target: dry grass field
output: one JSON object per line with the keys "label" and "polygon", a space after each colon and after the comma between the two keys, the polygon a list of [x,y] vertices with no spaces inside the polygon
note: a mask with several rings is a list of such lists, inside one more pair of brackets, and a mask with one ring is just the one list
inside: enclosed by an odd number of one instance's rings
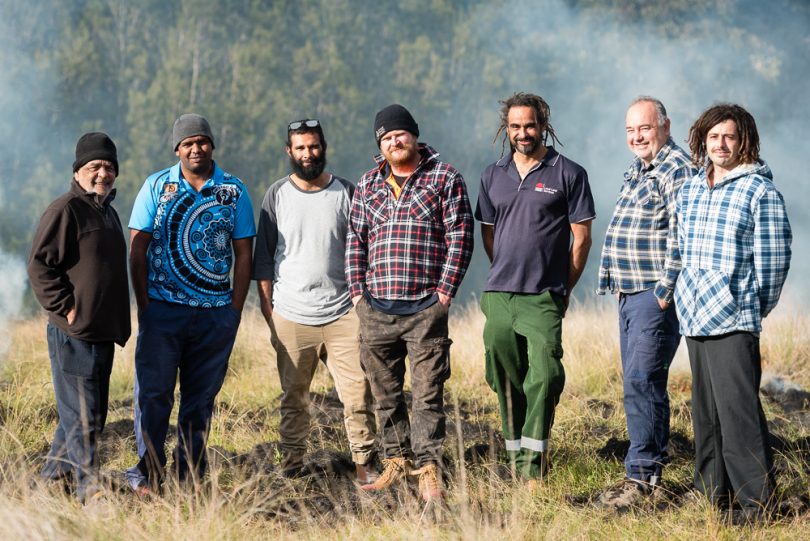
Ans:
{"label": "dry grass field", "polygon": [[[567,381],[553,433],[553,469],[545,485],[531,493],[510,480],[509,471],[498,462],[502,443],[499,433],[496,396],[484,383],[481,336],[483,319],[476,307],[454,308],[451,318],[452,377],[447,387],[448,436],[445,448],[448,493],[446,508],[425,508],[412,491],[400,490],[373,496],[360,494],[353,483],[339,404],[326,371],[319,368],[313,387],[313,423],[308,460],[318,474],[289,482],[278,475],[277,429],[280,388],[268,330],[255,307],[246,310],[224,388],[220,395],[209,442],[212,465],[209,478],[197,492],[169,485],[163,497],[141,502],[121,486],[121,472],[136,461],[132,419],[132,386],[134,338],[115,357],[108,422],[101,445],[102,468],[111,481],[108,497],[83,508],[59,487],[36,479],[56,422],[43,318],[10,323],[11,346],[0,364],[0,539],[459,539],[774,539],[810,539],[808,478],[810,474],[810,396],[796,389],[766,395],[763,400],[775,441],[781,517],[771,524],[753,529],[728,526],[724,516],[691,492],[692,452],[688,365],[673,369],[670,379],[672,406],[672,462],[665,473],[662,492],[645,506],[619,515],[595,508],[592,501],[603,487],[621,478],[626,447],[615,317],[613,311],[573,305],[563,325]],[[764,371],[780,375],[803,389],[810,389],[810,318],[782,307],[768,320],[763,337]]]}

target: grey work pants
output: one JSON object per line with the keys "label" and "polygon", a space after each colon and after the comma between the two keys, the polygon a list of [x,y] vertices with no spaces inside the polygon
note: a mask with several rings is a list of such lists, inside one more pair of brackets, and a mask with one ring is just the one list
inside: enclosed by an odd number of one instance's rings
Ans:
{"label": "grey work pants", "polygon": [[[451,341],[448,337],[448,311],[438,302],[413,315],[391,315],[374,310],[365,298],[357,304],[357,313],[360,320],[360,340],[361,362],[375,399],[381,437],[382,453],[385,458],[412,456],[417,467],[432,463],[441,464],[441,450],[445,436],[445,414],[443,404],[444,383],[450,376],[449,350]],[[410,360],[413,422],[409,422],[408,413],[403,390],[406,354]]]}

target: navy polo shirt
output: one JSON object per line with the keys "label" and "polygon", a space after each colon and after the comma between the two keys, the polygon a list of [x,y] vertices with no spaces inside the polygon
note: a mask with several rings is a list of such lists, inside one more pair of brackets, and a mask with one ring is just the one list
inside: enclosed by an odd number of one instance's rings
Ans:
{"label": "navy polo shirt", "polygon": [[538,294],[550,290],[561,295],[566,295],[569,267],[569,250],[571,239],[570,224],[590,220],[595,217],[594,203],[585,169],[549,147],[545,157],[521,180],[511,154],[486,168],[482,175],[475,217],[480,222],[494,226],[493,258],[485,290],[517,293]]}

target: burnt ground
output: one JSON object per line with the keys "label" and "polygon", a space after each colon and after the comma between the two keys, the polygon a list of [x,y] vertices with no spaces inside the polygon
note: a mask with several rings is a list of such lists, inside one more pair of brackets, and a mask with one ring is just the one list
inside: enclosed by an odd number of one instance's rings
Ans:
{"label": "burnt ground", "polygon": [[[358,490],[345,436],[341,403],[333,390],[327,394],[311,393],[312,427],[310,447],[313,451],[305,456],[305,476],[291,480],[282,476],[277,463],[279,454],[277,441],[266,441],[241,454],[218,446],[208,448],[211,467],[217,470],[220,487],[227,491],[230,482],[236,491],[238,480],[253,479],[252,489],[265,494],[259,513],[269,519],[283,520],[290,528],[303,522],[331,520],[347,515],[390,514],[408,507],[419,509],[414,481],[397,489],[373,495]],[[807,514],[810,508],[805,487],[795,485],[800,481],[795,468],[802,468],[805,475],[810,474],[810,436],[791,436],[810,430],[810,393],[792,386],[763,386],[763,397],[780,413],[769,419],[772,441],[777,458],[777,476],[780,481],[781,515]],[[461,402],[447,405],[447,437],[444,456],[446,485],[452,490],[460,455],[468,472],[476,472],[496,481],[511,482],[511,472],[505,464],[505,450],[499,428],[492,423],[498,413],[480,405]],[[608,423],[610,416],[622,415],[621,405],[602,400],[587,400],[586,435],[601,444],[594,450],[599,459],[620,465],[629,446],[624,433]],[[239,419],[239,428],[260,431],[278,420],[278,400],[268,407],[245,411],[221,402],[215,414],[225,415],[225,431],[229,429],[229,419]],[[132,419],[123,419],[107,424],[100,447],[101,461],[106,464],[123,446],[134,445]],[[662,497],[657,499],[654,507],[659,510],[675,507],[694,497],[690,482],[676,483],[665,477]],[[689,467],[693,458],[693,443],[688,434],[673,430],[670,440],[671,464]],[[471,509],[489,523],[500,523],[506,520],[503,510],[487,509],[482,502],[471,501]],[[553,463],[561,464],[581,458],[582,451],[562,444],[552,457]],[[573,494],[566,499],[572,506],[592,506],[599,492]],[[111,484],[118,490],[127,491],[122,472],[108,472]],[[122,409],[131,411],[131,400],[112,402],[110,410]],[[47,452],[47,445],[29,459],[42,460]],[[790,456],[792,460],[779,460],[780,455]],[[170,446],[175,427],[170,426]]]}

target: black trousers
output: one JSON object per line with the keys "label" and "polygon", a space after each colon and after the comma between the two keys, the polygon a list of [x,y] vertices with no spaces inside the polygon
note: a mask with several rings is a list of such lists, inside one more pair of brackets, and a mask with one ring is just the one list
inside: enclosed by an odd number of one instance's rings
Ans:
{"label": "black trousers", "polygon": [[733,496],[743,507],[756,507],[767,504],[773,491],[773,461],[766,421],[759,397],[761,362],[758,337],[748,332],[737,332],[724,335],[708,337],[690,337],[686,339],[693,376],[692,391],[692,413],[695,438],[695,487],[716,503]]}

